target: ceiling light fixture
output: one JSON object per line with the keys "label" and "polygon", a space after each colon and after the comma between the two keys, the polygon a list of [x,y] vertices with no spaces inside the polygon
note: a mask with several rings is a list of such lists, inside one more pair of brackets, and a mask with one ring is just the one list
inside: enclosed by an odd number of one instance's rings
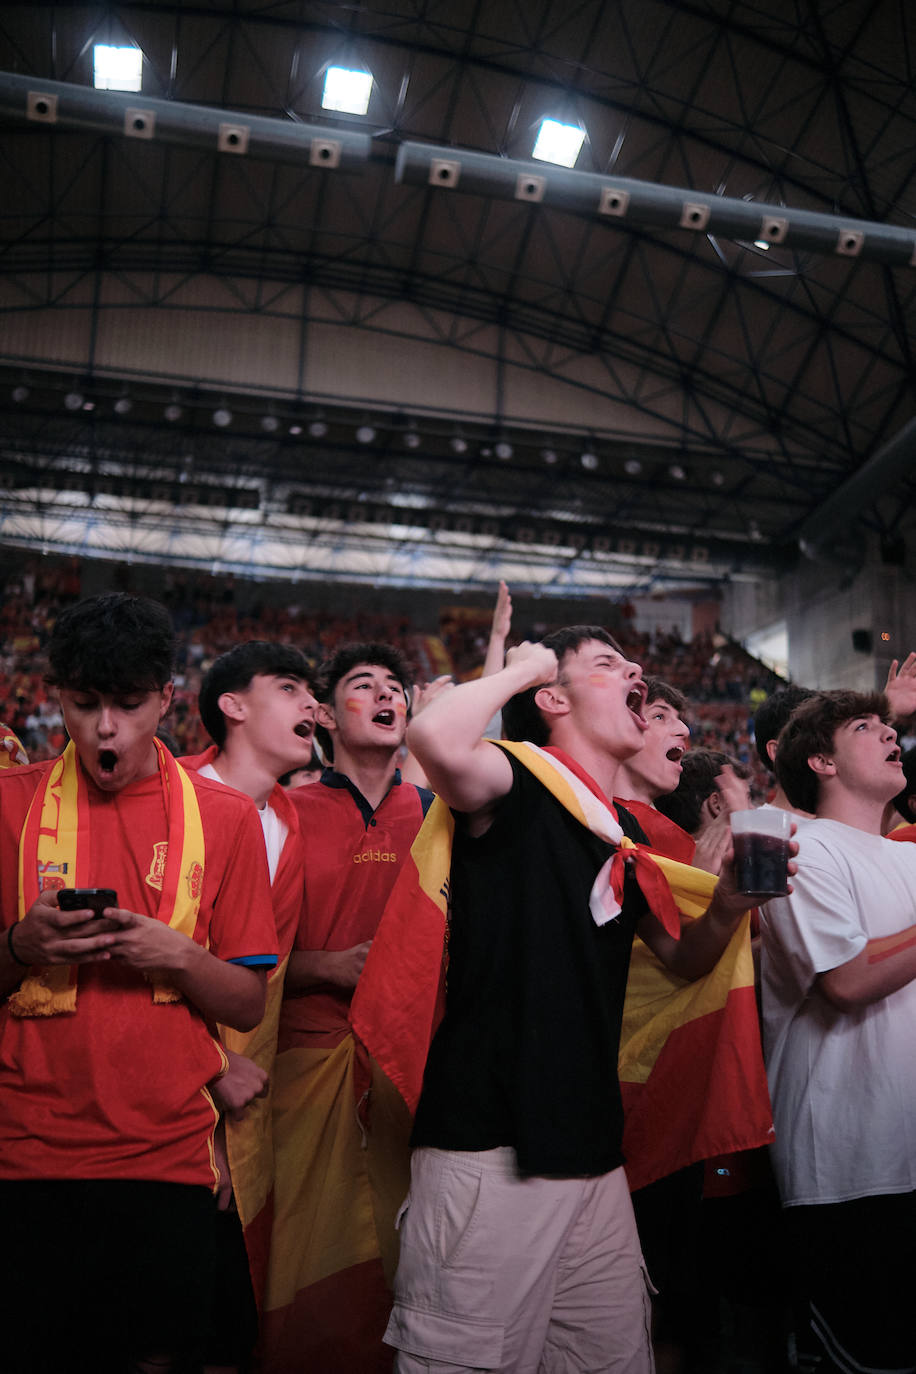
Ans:
{"label": "ceiling light fixture", "polygon": [[571,168],[575,165],[585,138],[585,131],[577,125],[568,125],[546,117],[542,122],[532,153],[533,158]]}
{"label": "ceiling light fixture", "polygon": [[495,444],[494,450],[496,457],[503,461],[506,461],[512,458],[514,450],[511,444],[505,441],[501,441]]}
{"label": "ceiling light fixture", "polygon": [[93,51],[94,88],[105,90],[140,91],[142,84],[142,50],[135,46],[118,46],[95,44]]}
{"label": "ceiling light fixture", "polygon": [[331,66],[327,69],[322,97],[322,108],[339,112],[361,115],[367,114],[373,80],[370,72]]}
{"label": "ceiling light fixture", "polygon": [[599,465],[599,460],[597,455],[593,452],[589,450],[582,453],[580,457],[581,466],[589,471],[593,471],[597,469]]}
{"label": "ceiling light fixture", "polygon": [[461,435],[456,435],[451,438],[450,443],[453,452],[460,455],[466,452],[468,448],[467,442]]}
{"label": "ceiling light fixture", "polygon": [[546,448],[541,451],[541,457],[545,464],[550,465],[555,465],[558,461],[558,454],[554,449]]}
{"label": "ceiling light fixture", "polygon": [[123,415],[130,413],[132,406],[132,400],[128,397],[124,396],[117,399],[114,404],[113,408],[116,414]]}
{"label": "ceiling light fixture", "polygon": [[164,410],[164,416],[166,420],[173,423],[181,419],[183,415],[183,408],[178,404],[173,402],[166,406]]}
{"label": "ceiling light fixture", "polygon": [[76,411],[82,408],[84,401],[83,395],[79,392],[73,391],[65,395],[64,400],[64,404],[67,409],[71,411]]}
{"label": "ceiling light fixture", "polygon": [[631,458],[625,461],[624,466],[625,471],[628,475],[635,476],[641,473],[642,469],[642,464],[640,460],[636,458]]}
{"label": "ceiling light fixture", "polygon": [[267,433],[273,433],[277,431],[280,423],[277,417],[271,414],[266,414],[261,419],[261,428]]}
{"label": "ceiling light fixture", "polygon": [[367,445],[373,442],[376,437],[377,430],[372,425],[361,425],[356,431],[355,437],[359,443]]}
{"label": "ceiling light fixture", "polygon": [[230,425],[232,421],[232,413],[227,407],[219,407],[212,413],[212,421],[217,427],[224,428]]}
{"label": "ceiling light fixture", "polygon": [[328,424],[321,419],[310,422],[308,428],[308,432],[311,438],[323,438],[328,432]]}
{"label": "ceiling light fixture", "polygon": [[12,394],[13,402],[21,403],[28,399],[30,393],[28,387],[20,385],[13,389]]}

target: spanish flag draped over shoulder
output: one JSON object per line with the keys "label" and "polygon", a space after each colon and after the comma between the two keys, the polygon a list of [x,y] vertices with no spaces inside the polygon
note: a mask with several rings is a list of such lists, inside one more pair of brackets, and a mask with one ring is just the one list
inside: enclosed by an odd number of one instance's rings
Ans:
{"label": "spanish flag draped over shoulder", "polygon": [[[749,915],[745,915],[714,970],[691,984],[667,971],[641,941],[635,941],[624,1011],[619,1070],[626,1117],[624,1144],[630,1188],[639,1188],[694,1161],[717,1154],[753,1148],[772,1140],[772,1121],[758,1027],[749,934]],[[429,1044],[444,1010],[449,870],[454,823],[447,806],[437,797],[426,818],[387,905],[352,1002],[350,1016],[355,1033],[413,1111],[418,1103]],[[670,859],[623,836],[613,811],[581,774],[537,746],[501,741],[499,745],[526,766],[564,807],[583,824],[617,848],[598,876],[605,888],[606,919],[612,919],[622,891],[624,864],[631,863],[652,911],[672,934],[672,918],[695,919],[705,913],[717,881],[712,875]],[[600,921],[593,888],[592,915]]]}

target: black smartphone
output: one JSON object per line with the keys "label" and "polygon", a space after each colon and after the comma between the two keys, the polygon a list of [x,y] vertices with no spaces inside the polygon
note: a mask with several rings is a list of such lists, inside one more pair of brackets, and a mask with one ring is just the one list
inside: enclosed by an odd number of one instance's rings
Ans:
{"label": "black smartphone", "polygon": [[118,906],[116,890],[104,888],[65,888],[58,891],[58,905],[61,910],[70,911],[85,909],[91,909],[96,917],[100,917],[105,908]]}

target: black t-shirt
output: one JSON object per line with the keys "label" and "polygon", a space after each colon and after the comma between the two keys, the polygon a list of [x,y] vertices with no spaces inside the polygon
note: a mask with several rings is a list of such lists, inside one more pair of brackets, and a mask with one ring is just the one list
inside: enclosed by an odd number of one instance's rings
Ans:
{"label": "black t-shirt", "polygon": [[[635,926],[647,906],[628,869],[621,916],[598,928],[587,905],[594,878],[613,849],[582,825],[513,757],[514,782],[485,835],[471,839],[461,816],[457,817],[450,887],[451,909],[446,1013],[430,1048],[412,1144],[468,1151],[513,1146],[523,1172],[581,1176],[607,1172],[621,1164],[622,1111],[617,1064],[622,1009]],[[633,840],[646,840],[634,818],[618,807],[621,826]]]}

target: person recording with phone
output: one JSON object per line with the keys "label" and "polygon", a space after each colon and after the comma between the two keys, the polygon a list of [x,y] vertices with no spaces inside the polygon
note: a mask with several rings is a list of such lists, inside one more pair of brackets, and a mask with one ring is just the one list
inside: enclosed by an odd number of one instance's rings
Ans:
{"label": "person recording with phone", "polygon": [[263,1015],[266,971],[276,962],[276,940],[264,847],[256,810],[248,798],[185,771],[154,738],[171,702],[174,635],[166,608],[145,598],[113,593],[79,602],[60,615],[50,638],[48,684],[56,688],[71,742],[59,758],[0,774],[0,995],[0,1197],[7,1253],[16,1257],[0,1290],[6,1374],[193,1368],[199,1356],[211,1271],[216,1110],[207,1087],[228,1062],[212,1028],[215,1022],[250,1030]]}

